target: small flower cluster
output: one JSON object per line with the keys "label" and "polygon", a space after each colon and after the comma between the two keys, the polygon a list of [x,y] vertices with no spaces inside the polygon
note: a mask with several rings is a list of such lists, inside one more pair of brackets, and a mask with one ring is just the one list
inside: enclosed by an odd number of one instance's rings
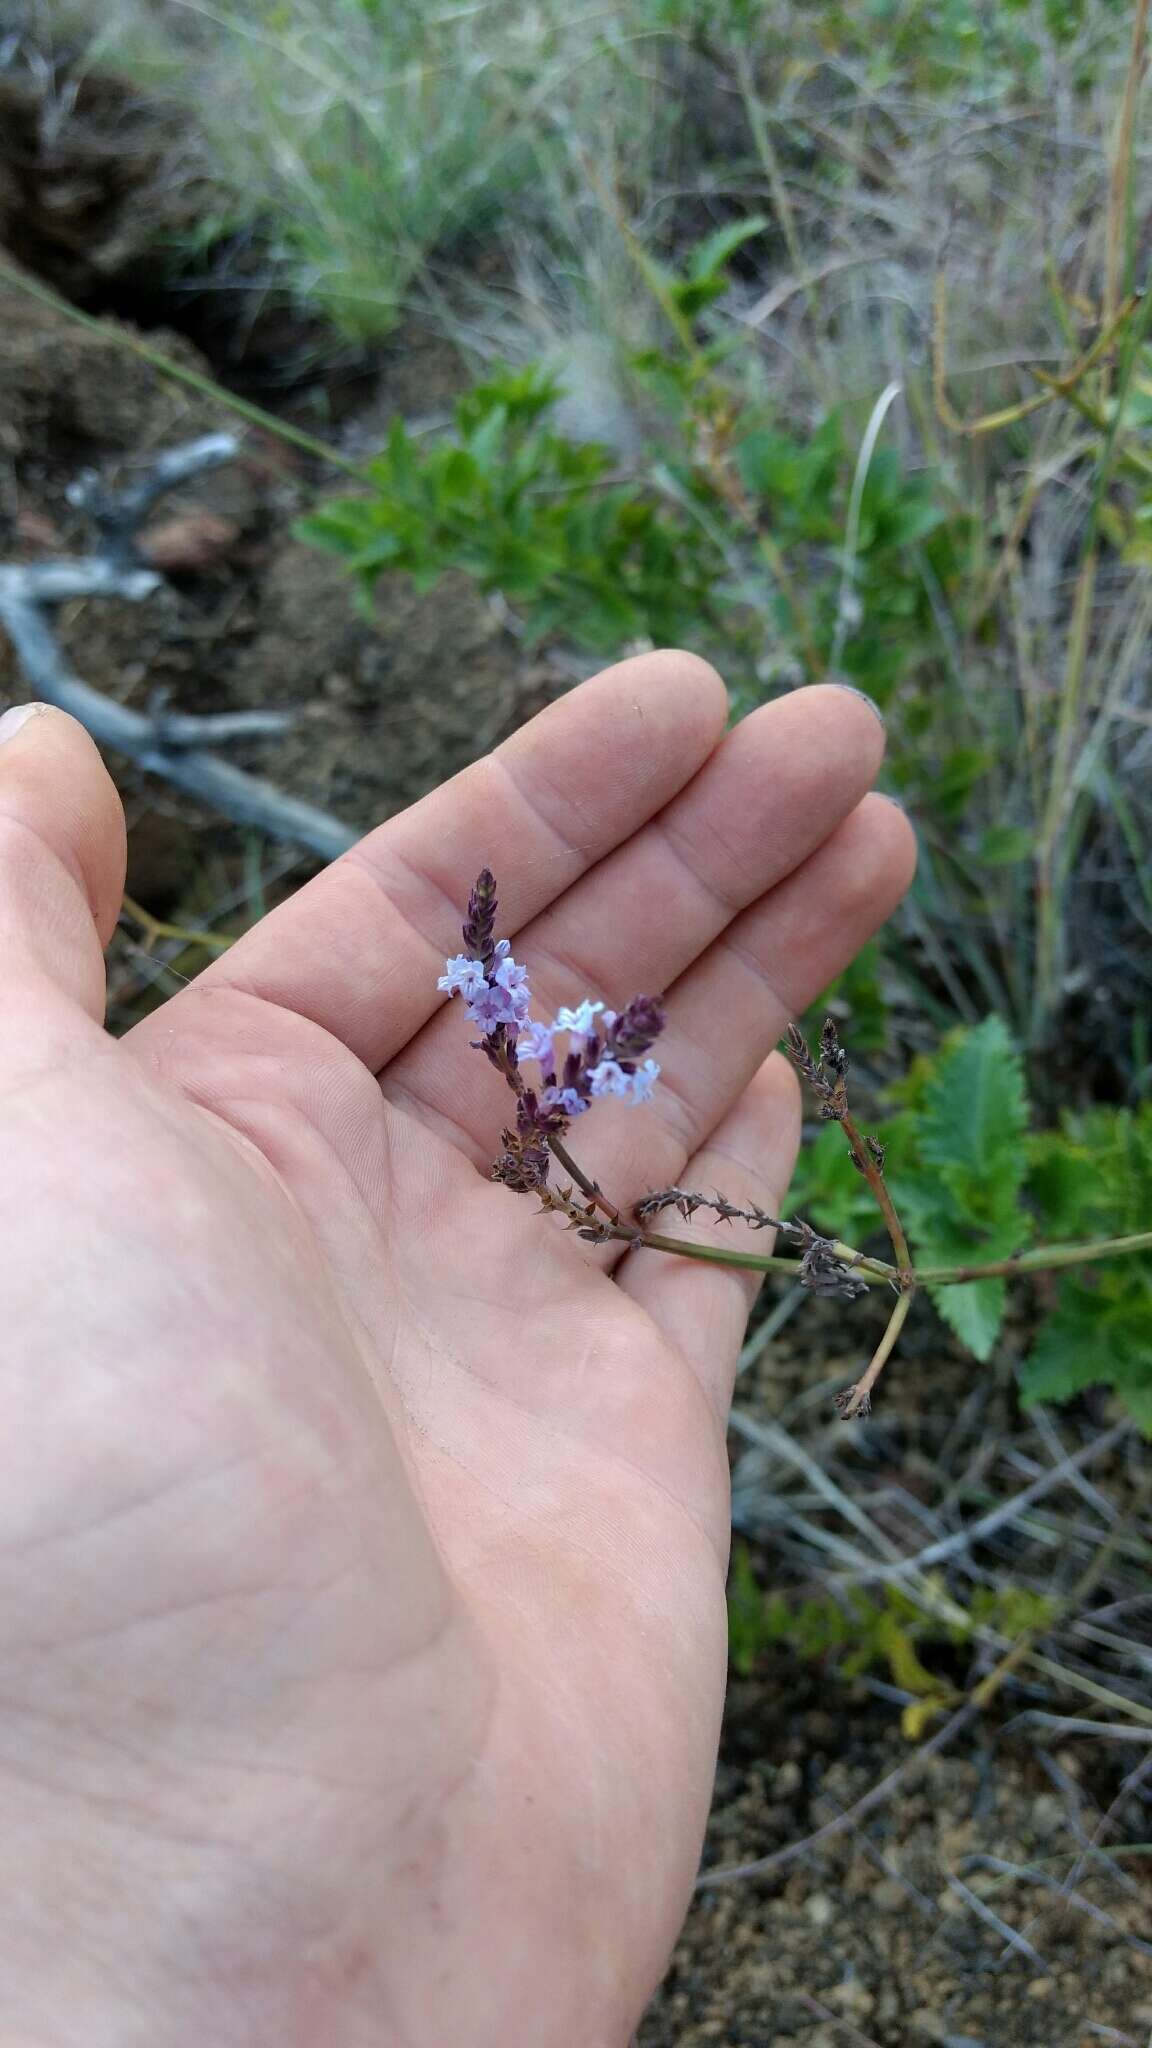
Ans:
{"label": "small flower cluster", "polygon": [[[561,1007],[551,1024],[530,1017],[531,998],[526,970],[512,958],[508,940],[494,940],[497,903],[494,876],[485,868],[471,893],[463,930],[465,951],[449,960],[437,987],[447,995],[461,994],[469,1019],[482,1033],[476,1045],[503,1074],[517,1096],[516,1129],[504,1132],[504,1149],[492,1176],[521,1191],[538,1189],[547,1182],[550,1140],[560,1140],[572,1120],[585,1112],[594,1100],[610,1097],[637,1104],[650,1100],[660,1068],[647,1054],[665,1024],[664,1012],[654,997],[636,996],[618,1013],[587,999],[573,1008]],[[520,1064],[526,1060],[539,1068],[539,1084],[530,1086]],[[568,1041],[562,1052],[556,1042],[562,1034]]]}

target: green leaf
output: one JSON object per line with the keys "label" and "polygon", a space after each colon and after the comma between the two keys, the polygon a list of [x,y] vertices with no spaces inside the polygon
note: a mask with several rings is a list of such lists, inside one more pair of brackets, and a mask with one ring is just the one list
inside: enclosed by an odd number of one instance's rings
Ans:
{"label": "green leaf", "polygon": [[734,1547],[729,1575],[727,1598],[728,1612],[729,1656],[734,1669],[742,1676],[750,1675],[762,1650],[771,1638],[771,1618],[766,1600],[757,1580],[748,1547],[741,1543]]}
{"label": "green leaf", "polygon": [[981,1281],[933,1287],[929,1290],[939,1312],[965,1347],[983,1364],[990,1359],[1001,1327],[1006,1303],[1006,1282],[1002,1279],[995,1278]]}
{"label": "green leaf", "polygon": [[1147,1384],[1139,1384],[1125,1381],[1118,1385],[1117,1392],[1122,1403],[1143,1434],[1152,1438],[1152,1376]]}
{"label": "green leaf", "polygon": [[952,750],[945,756],[933,778],[932,791],[935,809],[946,817],[957,817],[961,815],[976,784],[987,774],[993,763],[993,757],[985,748],[963,745]]}
{"label": "green leaf", "polygon": [[[950,1198],[945,1188],[933,1194],[923,1175],[906,1190],[903,1184],[894,1191],[898,1210],[904,1214],[915,1241],[914,1263],[922,1269],[994,1263],[1007,1258],[1023,1246],[1030,1234],[1030,1219],[1015,1205],[1014,1191],[1001,1191],[997,1197],[998,1212],[983,1222],[975,1220],[963,1205]],[[928,1283],[928,1290],[941,1316],[975,1357],[986,1363],[994,1348],[1006,1307],[1007,1291],[1005,1279],[999,1277],[960,1283]]]}
{"label": "green leaf", "polygon": [[1110,1385],[1142,1429],[1152,1432],[1152,1280],[1144,1263],[1125,1263],[1064,1278],[1059,1307],[1043,1328],[1021,1373],[1022,1402],[1027,1406],[1042,1400],[1065,1400],[1091,1385]]}
{"label": "green leaf", "polygon": [[923,1163],[940,1169],[947,1185],[967,1196],[983,1180],[1018,1190],[1024,1175],[1023,1137],[1029,1120],[1022,1061],[1003,1021],[993,1014],[978,1026],[954,1036],[940,1056],[926,1088],[916,1131]]}
{"label": "green leaf", "polygon": [[875,1200],[851,1158],[839,1124],[825,1124],[814,1140],[802,1149],[797,1162],[796,1176],[785,1206],[785,1214],[798,1213],[824,1233],[857,1245],[862,1237],[876,1230],[880,1222]]}
{"label": "green leaf", "polygon": [[1089,1386],[1111,1380],[1115,1357],[1103,1319],[1086,1302],[1075,1300],[1060,1309],[1046,1322],[1021,1371],[1022,1401],[1027,1408],[1043,1401],[1063,1401]]}
{"label": "green leaf", "polygon": [[492,468],[497,456],[502,453],[506,429],[508,424],[508,414],[503,405],[496,405],[469,436],[469,451],[477,471],[482,473]]}
{"label": "green leaf", "polygon": [[1003,866],[1015,864],[1029,858],[1033,851],[1034,841],[1032,833],[1025,828],[1008,825],[997,825],[989,828],[984,834],[979,847],[977,856],[980,861],[988,865]]}
{"label": "green leaf", "polygon": [[723,271],[738,248],[765,231],[769,224],[765,216],[757,214],[722,226],[700,242],[691,253],[687,275],[694,284],[710,283]]}
{"label": "green leaf", "polygon": [[1064,1131],[1048,1131],[1031,1135],[1027,1147],[1028,1171],[1027,1192],[1038,1213],[1038,1231],[1044,1241],[1072,1240],[1092,1234],[1092,1215],[1098,1200],[1099,1161],[1090,1148],[1078,1144]]}
{"label": "green leaf", "polygon": [[727,280],[722,276],[714,276],[709,278],[678,280],[668,286],[669,299],[682,315],[690,319],[721,296],[727,288]]}

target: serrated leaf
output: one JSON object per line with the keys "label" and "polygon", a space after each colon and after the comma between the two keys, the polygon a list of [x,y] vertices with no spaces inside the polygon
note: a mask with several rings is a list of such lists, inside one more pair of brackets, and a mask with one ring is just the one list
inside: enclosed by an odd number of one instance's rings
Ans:
{"label": "serrated leaf", "polygon": [[985,1364],[992,1355],[1003,1318],[1006,1302],[1006,1283],[1001,1277],[981,1281],[929,1287],[929,1291],[939,1312],[959,1339],[978,1361]]}
{"label": "serrated leaf", "polygon": [[1087,1387],[1112,1378],[1116,1355],[1103,1317],[1093,1313],[1090,1303],[1075,1299],[1062,1307],[1047,1321],[1021,1370],[1021,1394],[1025,1407],[1044,1401],[1063,1401]]}
{"label": "serrated leaf", "polygon": [[916,1127],[922,1162],[939,1169],[950,1187],[970,1201],[972,1188],[984,1182],[1017,1191],[1024,1175],[1023,1138],[1029,1116],[1021,1059],[1004,1023],[997,1015],[955,1037],[939,1057],[927,1085]]}
{"label": "serrated leaf", "polygon": [[1055,1241],[1090,1235],[1090,1219],[1095,1200],[1098,1167],[1090,1149],[1077,1143],[1063,1131],[1048,1131],[1031,1135],[1028,1144],[1028,1192],[1039,1213],[1039,1229],[1044,1240]]}
{"label": "serrated leaf", "polygon": [[1134,1262],[1118,1261],[1094,1274],[1066,1278],[1059,1307],[1044,1326],[1021,1373],[1021,1394],[1025,1406],[1044,1400],[1066,1400],[1090,1385],[1110,1385],[1141,1428],[1152,1433],[1152,1287]]}

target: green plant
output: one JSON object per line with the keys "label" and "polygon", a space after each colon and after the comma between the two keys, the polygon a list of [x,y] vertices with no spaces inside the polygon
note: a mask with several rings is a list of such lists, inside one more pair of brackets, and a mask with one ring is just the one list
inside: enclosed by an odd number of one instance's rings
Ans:
{"label": "green plant", "polygon": [[[1065,1399],[1089,1385],[1109,1387],[1141,1427],[1152,1435],[1152,1268],[1142,1259],[1087,1266],[1031,1265],[1025,1249],[1034,1241],[1122,1240],[1139,1233],[1152,1215],[1152,1104],[1065,1113],[1055,1128],[1034,1131],[1020,1055],[1001,1019],[992,1015],[978,1027],[956,1030],[890,1094],[897,1108],[877,1126],[886,1179],[928,1294],[967,1350],[983,1362],[991,1357],[1001,1333],[1012,1271],[1047,1270],[1044,1290],[1031,1298],[1031,1333],[1020,1375],[1024,1402]],[[803,1156],[789,1202],[831,1236],[857,1243],[876,1219],[872,1195],[836,1125],[831,1123]],[[1005,1270],[961,1283],[931,1278],[936,1270],[1001,1265]]]}
{"label": "green plant", "polygon": [[[1091,1385],[1111,1387],[1147,1435],[1152,1435],[1152,1273],[1142,1261],[1062,1276],[1058,1296],[1027,1356],[1022,1375],[1023,1401],[1062,1400]],[[1152,1103],[1144,1102],[1138,1110],[1103,1108],[1065,1115],[1058,1130],[1034,1135],[1029,1146],[1028,1192],[1046,1231],[1075,1234],[1130,1230],[1134,1217],[1152,1215]]]}
{"label": "green plant", "polygon": [[[943,1588],[930,1582],[918,1598],[895,1585],[883,1585],[874,1596],[859,1588],[797,1600],[780,1593],[766,1594],[759,1584],[748,1545],[735,1544],[728,1581],[729,1656],[733,1667],[742,1677],[750,1676],[767,1651],[782,1646],[806,1661],[829,1661],[845,1681],[877,1669],[913,1698],[904,1713],[905,1732],[913,1739],[921,1736],[926,1719],[950,1706],[957,1696],[949,1679],[926,1665],[920,1652],[968,1645],[988,1631],[1014,1640],[1044,1631],[1058,1613],[1058,1602],[1029,1588],[1008,1583],[973,1588],[966,1607],[943,1597]],[[939,1598],[942,1612],[931,1611],[932,1597]]]}
{"label": "green plant", "polygon": [[637,636],[676,642],[716,619],[715,590],[724,565],[714,540],[678,508],[629,482],[615,479],[610,451],[567,439],[546,424],[557,386],[536,368],[488,380],[457,402],[455,436],[423,447],[397,419],[384,453],[371,464],[372,494],[330,501],[301,524],[303,535],[339,555],[369,594],[382,572],[402,571],[426,588],[450,568],[462,569],[515,607],[529,641],[558,635],[601,653]]}
{"label": "green plant", "polygon": [[[961,527],[947,524],[929,477],[905,474],[892,451],[878,451],[861,472],[844,414],[833,410],[805,438],[787,432],[761,403],[735,404],[716,374],[724,350],[697,342],[692,324],[726,288],[726,268],[736,248],[763,227],[756,219],[731,225],[692,251],[678,274],[647,266],[674,333],[671,342],[632,361],[662,420],[639,463],[624,471],[608,449],[570,440],[548,421],[559,385],[537,365],[487,378],[456,403],[453,435],[424,443],[396,419],[386,449],[367,468],[374,488],[363,496],[330,500],[301,524],[302,534],[340,556],[368,592],[385,571],[404,571],[425,587],[448,569],[461,569],[512,606],[529,641],[558,636],[590,652],[613,651],[629,638],[695,642],[727,668],[737,700],[756,699],[771,674],[794,675],[799,660],[812,681],[835,665],[882,701],[891,695],[923,637],[928,611],[920,562],[926,549],[945,583]],[[841,548],[852,500],[852,550]]]}

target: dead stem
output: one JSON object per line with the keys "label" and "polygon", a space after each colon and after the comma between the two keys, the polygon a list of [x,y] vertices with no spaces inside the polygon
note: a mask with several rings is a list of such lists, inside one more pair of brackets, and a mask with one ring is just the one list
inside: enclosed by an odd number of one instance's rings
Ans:
{"label": "dead stem", "polygon": [[914,1290],[910,1287],[901,1292],[894,1306],[884,1333],[862,1378],[837,1398],[836,1405],[843,1418],[849,1420],[865,1416],[870,1412],[871,1393],[893,1350],[911,1306]]}

